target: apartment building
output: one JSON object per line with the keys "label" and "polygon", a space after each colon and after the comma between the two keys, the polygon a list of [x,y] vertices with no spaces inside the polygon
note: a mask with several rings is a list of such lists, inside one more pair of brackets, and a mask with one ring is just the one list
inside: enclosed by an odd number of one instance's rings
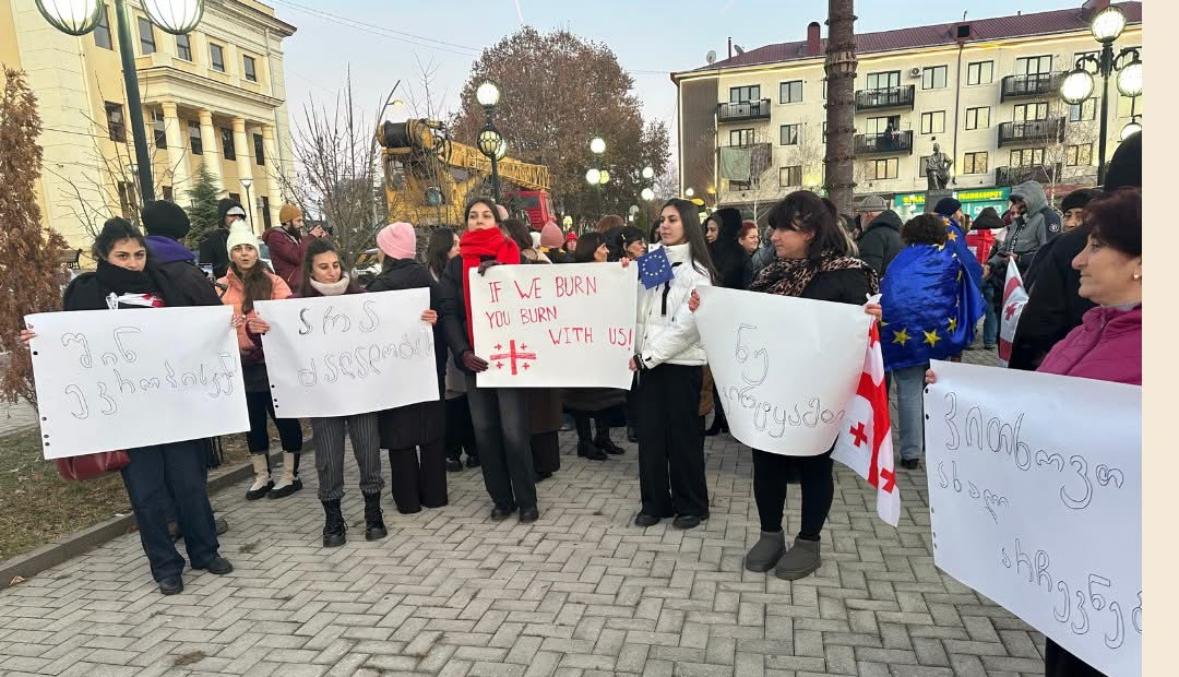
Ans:
{"label": "apartment building", "polygon": [[[1093,0],[1078,8],[857,34],[855,174],[857,196],[880,195],[908,215],[924,205],[925,161],[936,143],[953,161],[951,186],[972,212],[989,205],[1005,206],[1010,186],[1034,178],[1058,195],[1077,186],[1096,184],[1098,157],[1100,77],[1093,97],[1077,107],[1068,105],[1059,97],[1059,83],[1081,55],[1101,49],[1088,28],[1091,17],[1110,3]],[[681,191],[690,188],[713,205],[737,206],[760,214],[766,204],[795,189],[821,187],[826,138],[825,41],[818,22],[810,23],[806,40],[765,46],[692,70],[671,75],[678,88],[678,135]],[[1125,125],[1143,114],[1143,97],[1121,97],[1111,81],[1108,119],[1110,156]],[[1124,12],[1128,25],[1113,47],[1142,46],[1141,2],[1114,3]]]}
{"label": "apartment building", "polygon": [[[241,200],[257,233],[277,221],[286,182],[293,173],[281,42],[297,29],[276,17],[273,9],[255,0],[224,0],[206,3],[203,18],[193,33],[177,36],[164,32],[149,21],[139,0],[128,0],[134,51],[157,195],[186,205],[193,178],[204,164],[223,194]],[[57,31],[40,14],[33,0],[0,0],[0,63],[24,70],[38,102],[44,130],[39,140],[44,152],[40,196],[44,223],[64,234],[72,247],[88,251],[94,233],[111,213],[137,217],[140,203],[134,169],[135,160],[113,9],[108,2],[97,29],[78,38]]]}

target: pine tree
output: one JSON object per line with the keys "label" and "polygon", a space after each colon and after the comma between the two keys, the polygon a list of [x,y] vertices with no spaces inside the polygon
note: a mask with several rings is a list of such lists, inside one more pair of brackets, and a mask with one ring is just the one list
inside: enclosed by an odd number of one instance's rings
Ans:
{"label": "pine tree", "polygon": [[41,215],[35,188],[42,164],[42,150],[37,141],[41,128],[36,98],[27,85],[23,71],[5,68],[3,92],[0,96],[0,162],[0,235],[0,276],[6,283],[0,297],[0,352],[8,352],[8,358],[0,368],[0,398],[10,402],[23,398],[35,405],[36,401],[30,352],[18,339],[18,330],[24,327],[23,317],[27,314],[61,309],[62,267],[59,254],[68,247],[66,242],[58,232],[41,228]]}
{"label": "pine tree", "polygon": [[212,176],[202,161],[194,186],[186,191],[191,199],[191,204],[186,210],[190,218],[191,228],[187,236],[187,246],[194,248],[199,246],[200,241],[208,231],[219,226],[220,220],[218,216],[218,190]]}

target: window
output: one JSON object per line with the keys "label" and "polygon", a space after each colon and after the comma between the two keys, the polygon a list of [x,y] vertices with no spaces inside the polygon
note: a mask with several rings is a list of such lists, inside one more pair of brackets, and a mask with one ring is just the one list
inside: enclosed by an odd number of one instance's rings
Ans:
{"label": "window", "polygon": [[899,162],[897,158],[889,158],[872,160],[869,166],[869,180],[878,180],[893,179],[897,178],[898,172]]}
{"label": "window", "polygon": [[1092,164],[1092,157],[1093,143],[1084,143],[1086,144],[1069,145],[1066,149],[1066,164],[1071,167],[1080,166],[1088,166]]}
{"label": "window", "polygon": [[1016,58],[1016,70],[1017,74],[1028,75],[1037,75],[1050,73],[1052,69],[1052,55],[1045,55],[1043,56]]}
{"label": "window", "polygon": [[900,115],[893,115],[891,116],[873,117],[867,118],[865,131],[867,136],[879,136],[890,131],[899,131],[900,127]]}
{"label": "window", "polygon": [[99,19],[94,30],[94,37],[96,46],[107,49],[113,49],[108,13],[106,6],[104,4],[99,11]]}
{"label": "window", "polygon": [[1043,120],[1048,118],[1048,102],[1035,102],[1037,103],[1019,104],[1014,106],[1013,117],[1013,121],[1020,122]]}
{"label": "window", "polygon": [[822,141],[824,145],[827,143],[827,123],[825,120],[822,124]]}
{"label": "window", "polygon": [[867,74],[865,88],[868,90],[874,90],[898,88],[900,85],[900,71],[886,71],[884,72],[876,72]]}
{"label": "window", "polygon": [[254,152],[257,165],[261,166],[265,165],[265,160],[263,138],[261,134],[253,134],[252,139],[253,137]]}
{"label": "window", "polygon": [[990,107],[977,107],[966,109],[965,116],[965,130],[985,129],[990,127]]}
{"label": "window", "polygon": [[1026,149],[1012,150],[1010,153],[1010,165],[1013,167],[1023,167],[1042,166],[1044,162],[1044,148],[1028,148]]}
{"label": "window", "polygon": [[137,17],[141,56],[155,53],[156,49],[153,24],[146,17]]}
{"label": "window", "polygon": [[167,146],[164,115],[158,111],[152,111],[154,141],[157,149],[165,149]]}
{"label": "window", "polygon": [[211,67],[215,70],[221,72],[225,72],[224,51],[222,46],[210,42],[209,46]]}
{"label": "window", "polygon": [[236,151],[233,132],[228,128],[220,128],[223,151],[223,156],[225,160],[236,160]]}
{"label": "window", "polygon": [[779,179],[780,187],[784,188],[793,187],[797,187],[802,185],[802,169],[801,165],[795,165],[793,166],[781,167],[779,171]]}
{"label": "window", "polygon": [[983,174],[988,172],[988,152],[969,152],[964,154],[962,174]]}
{"label": "window", "polygon": [[937,66],[933,67],[925,67],[922,72],[922,90],[946,88],[947,84],[947,76],[948,70],[947,66]]}
{"label": "window", "polygon": [[135,218],[139,211],[136,206],[136,197],[135,186],[133,182],[119,181],[116,186],[119,198],[121,215],[130,220]]}
{"label": "window", "polygon": [[1096,119],[1096,99],[1090,98],[1079,104],[1069,106],[1069,118],[1070,122],[1088,121]]}
{"label": "window", "polygon": [[177,54],[180,59],[191,62],[193,61],[190,38],[188,34],[184,34],[182,35],[177,35],[176,38]]}
{"label": "window", "polygon": [[745,146],[752,145],[754,141],[754,129],[749,128],[745,129],[740,129],[730,130],[730,146]]}
{"label": "window", "polygon": [[945,111],[932,111],[923,113],[922,112],[920,134],[929,134],[944,133],[945,129]]}
{"label": "window", "polygon": [[828,84],[826,76],[822,80],[822,99],[825,101],[827,98],[827,86]]}
{"label": "window", "polygon": [[780,104],[795,103],[803,102],[803,81],[799,80],[780,83]]}
{"label": "window", "polygon": [[967,85],[973,85],[987,84],[993,82],[993,77],[994,61],[983,61],[981,62],[973,62],[968,64],[968,76]]}
{"label": "window", "polygon": [[105,102],[105,107],[109,136],[110,140],[118,142],[125,142],[126,138],[126,128],[123,107],[120,103]]}
{"label": "window", "polygon": [[227,195],[232,201],[240,203],[241,199],[240,193],[235,193],[231,192]]}
{"label": "window", "polygon": [[760,85],[748,86],[730,88],[730,103],[746,103],[760,100]]}
{"label": "window", "polygon": [[199,123],[193,122],[188,122],[188,128],[191,152],[195,155],[199,155],[203,153],[203,145]]}
{"label": "window", "polygon": [[258,81],[256,69],[256,62],[254,58],[250,56],[243,56],[243,70],[246,80],[253,82],[257,82]]}
{"label": "window", "polygon": [[261,196],[259,199],[259,205],[264,222],[264,228],[271,228],[272,224],[269,201],[267,196]]}
{"label": "window", "polygon": [[788,124],[780,126],[780,145],[798,145],[799,141],[800,128],[801,124]]}

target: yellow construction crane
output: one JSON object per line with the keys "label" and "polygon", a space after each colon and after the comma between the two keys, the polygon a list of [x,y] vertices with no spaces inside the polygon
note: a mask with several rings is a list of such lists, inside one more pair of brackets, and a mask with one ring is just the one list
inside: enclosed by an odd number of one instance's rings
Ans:
{"label": "yellow construction crane", "polygon": [[[451,140],[443,122],[427,119],[411,119],[404,122],[384,122],[378,130],[377,138],[382,148],[386,198],[390,217],[420,225],[463,225],[465,219],[462,213],[465,204],[491,172],[490,160],[476,148]],[[551,201],[548,195],[549,173],[547,166],[526,163],[507,157],[497,160],[497,169],[501,180],[516,186],[534,227],[540,228],[546,219],[553,217]]]}

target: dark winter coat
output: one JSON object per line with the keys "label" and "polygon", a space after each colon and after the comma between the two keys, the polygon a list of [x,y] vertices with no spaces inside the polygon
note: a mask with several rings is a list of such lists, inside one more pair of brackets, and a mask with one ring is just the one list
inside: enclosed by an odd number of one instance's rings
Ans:
{"label": "dark winter coat", "polygon": [[[107,297],[112,293],[120,293],[102,282],[97,272],[88,271],[80,274],[71,281],[63,294],[63,311],[88,310],[108,310]],[[184,303],[181,294],[177,293],[166,277],[155,266],[150,266],[144,270],[152,280],[154,289],[150,292],[159,296],[167,307],[189,305]],[[128,306],[128,308],[138,308],[138,306]]]}
{"label": "dark winter coat", "polygon": [[805,288],[800,298],[862,305],[866,302],[870,289],[867,270],[847,269],[822,272],[818,273]]}
{"label": "dark winter coat", "polygon": [[193,262],[193,253],[177,241],[166,236],[152,235],[145,238],[154,267],[169,279],[181,297],[176,304],[187,306],[207,306],[220,305],[221,301],[212,282]]}
{"label": "dark winter coat", "polygon": [[718,276],[716,286],[734,289],[745,289],[746,267],[749,257],[738,241],[742,224],[741,212],[734,208],[722,208],[715,211],[709,218],[719,222],[717,240],[708,246]]}
{"label": "dark winter coat", "polygon": [[860,258],[871,266],[882,278],[888,265],[902,249],[904,245],[899,233],[902,223],[900,218],[893,210],[886,210],[878,215],[864,230],[857,242]]}
{"label": "dark winter coat", "polygon": [[[454,356],[456,365],[463,373],[471,373],[462,365],[461,357],[464,352],[472,350],[468,335],[464,296],[465,282],[462,275],[463,267],[462,255],[449,260],[436,286],[439,302],[439,326],[446,345]],[[495,257],[484,257],[485,262]]]}
{"label": "dark winter coat", "polygon": [[301,240],[283,228],[269,228],[262,233],[261,240],[268,246],[270,258],[275,274],[283,278],[292,289],[298,289],[302,275],[303,255],[305,251],[305,247]]}
{"label": "dark winter coat", "polygon": [[[440,328],[436,324],[434,331],[435,356],[439,387],[439,396],[437,400],[413,404],[381,411],[378,417],[379,431],[382,449],[405,449],[434,442],[445,434],[445,407],[443,399],[447,353]],[[426,288],[430,289],[430,307],[439,312],[437,288],[426,266],[411,259],[396,259],[386,258],[381,272],[368,284],[368,293],[410,289]]]}
{"label": "dark winter coat", "polygon": [[229,265],[229,259],[227,247],[228,229],[223,227],[218,227],[206,233],[199,242],[199,263],[212,265],[214,279],[219,279],[225,276]]}

